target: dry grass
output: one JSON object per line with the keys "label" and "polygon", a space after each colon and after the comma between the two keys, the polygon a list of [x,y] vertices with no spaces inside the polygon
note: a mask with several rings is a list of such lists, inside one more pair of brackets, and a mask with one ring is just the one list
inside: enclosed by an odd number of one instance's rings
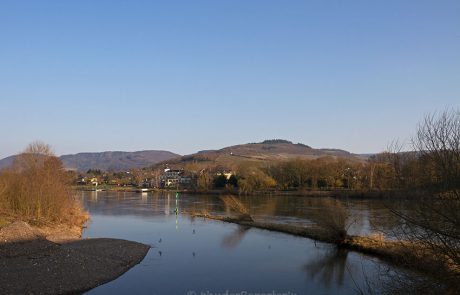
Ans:
{"label": "dry grass", "polygon": [[87,214],[83,212],[82,207],[74,198],[68,177],[59,158],[58,158],[51,153],[49,146],[39,143],[34,143],[27,148],[22,154],[18,155],[12,168],[0,173],[0,211],[5,215],[34,224],[62,223],[77,224],[82,224],[87,218]]}
{"label": "dry grass", "polygon": [[0,228],[1,228],[9,224],[11,222],[5,218],[0,217]]}
{"label": "dry grass", "polygon": [[253,221],[248,208],[236,197],[234,196],[229,195],[227,196],[221,196],[220,198],[229,209],[233,211],[239,215],[238,218],[241,220],[249,221]]}
{"label": "dry grass", "polygon": [[409,240],[403,241],[393,241],[383,240],[379,238],[363,237],[352,236],[348,238],[345,242],[350,249],[377,256],[408,269],[414,269],[449,286],[453,286],[458,285],[458,279],[460,276],[460,270],[455,264],[447,262],[445,259],[439,259],[439,255],[430,248],[421,243],[415,243]]}
{"label": "dry grass", "polygon": [[367,236],[369,237],[369,238],[373,240],[378,241],[383,243],[385,240],[385,236],[384,234],[380,232],[375,232],[377,233],[373,233]]}

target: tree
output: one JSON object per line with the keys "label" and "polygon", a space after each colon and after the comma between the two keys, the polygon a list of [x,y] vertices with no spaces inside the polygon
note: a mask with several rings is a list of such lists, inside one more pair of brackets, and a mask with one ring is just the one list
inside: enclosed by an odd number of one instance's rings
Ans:
{"label": "tree", "polygon": [[90,169],[85,173],[90,174],[94,175],[92,176],[97,176],[102,175],[102,173],[100,169]]}
{"label": "tree", "polygon": [[416,135],[412,142],[418,156],[418,160],[431,176],[429,185],[424,187],[430,195],[414,203],[412,212],[401,212],[394,210],[395,214],[401,217],[404,221],[401,227],[405,234],[404,238],[409,239],[412,245],[416,245],[423,250],[427,250],[435,256],[433,260],[441,264],[443,268],[433,266],[433,273],[442,280],[458,284],[460,264],[460,141],[460,112],[455,110],[447,110],[443,112],[427,115],[418,126]]}
{"label": "tree", "polygon": [[203,170],[202,172],[201,170],[199,177],[198,175],[197,183],[197,187],[200,189],[204,190],[208,190],[211,188],[213,179],[209,173],[209,172]]}
{"label": "tree", "polygon": [[250,193],[257,190],[266,189],[276,186],[276,181],[270,176],[265,173],[261,168],[257,167],[252,163],[248,162],[249,163],[242,163],[238,169],[238,177],[239,175],[238,185],[240,192],[245,193]]}
{"label": "tree", "polygon": [[70,189],[70,184],[71,180],[66,172],[60,159],[53,154],[49,145],[39,142],[34,142],[27,147],[24,152],[18,155],[14,161],[13,168],[4,172],[0,176],[1,182],[3,187],[0,191],[0,198],[6,209],[12,214],[26,221],[43,222],[41,221],[49,222],[70,220],[75,212],[75,209],[79,209]]}
{"label": "tree", "polygon": [[438,114],[427,115],[418,127],[416,136],[413,142],[415,148],[423,159],[431,164],[434,173],[433,184],[438,190],[444,191],[451,190],[458,196],[460,185],[460,110],[456,110],[450,109]]}

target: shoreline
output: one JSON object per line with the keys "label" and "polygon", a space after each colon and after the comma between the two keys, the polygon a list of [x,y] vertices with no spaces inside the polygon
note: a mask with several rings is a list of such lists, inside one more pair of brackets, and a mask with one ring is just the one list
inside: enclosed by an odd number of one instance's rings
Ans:
{"label": "shoreline", "polygon": [[82,227],[70,227],[63,225],[38,228],[21,221],[15,221],[0,228],[0,282],[3,294],[48,294],[81,293],[113,280],[117,278],[143,260],[149,250],[150,246],[128,240],[102,238],[86,239],[81,239]]}
{"label": "shoreline", "polygon": [[[380,259],[413,272],[417,272],[426,276],[436,279],[444,278],[444,274],[448,274],[455,278],[460,275],[459,270],[443,263],[437,260],[433,253],[428,249],[424,249],[408,242],[386,240],[381,238],[375,238],[371,236],[351,236],[347,235],[345,239],[341,240],[336,239],[325,231],[318,227],[301,227],[293,225],[271,223],[252,221],[239,218],[224,216],[216,216],[205,214],[191,214],[196,217],[231,223],[249,227],[292,235],[311,239],[315,241],[327,243],[335,245],[339,248],[341,248],[372,256]],[[438,270],[441,270],[441,274],[433,272],[433,267]],[[458,287],[454,281],[454,289]]]}

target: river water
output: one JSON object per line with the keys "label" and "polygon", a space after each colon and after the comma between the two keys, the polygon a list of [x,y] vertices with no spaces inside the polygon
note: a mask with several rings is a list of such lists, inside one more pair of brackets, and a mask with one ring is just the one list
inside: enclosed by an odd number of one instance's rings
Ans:
{"label": "river water", "polygon": [[[98,192],[81,192],[79,196],[92,217],[83,237],[108,237],[138,241],[152,246],[144,260],[139,264],[115,280],[91,290],[87,294],[185,294],[189,295],[234,294],[353,294],[378,285],[383,271],[387,273],[395,269],[377,259],[355,252],[337,249],[331,245],[304,238],[217,221],[191,217],[191,212],[206,212],[214,214],[231,214],[230,210],[218,196],[205,196],[181,194],[178,199],[173,192],[169,194]],[[322,204],[319,198],[273,196],[269,197],[245,197],[240,199],[256,220],[294,224],[309,224],[308,212],[319,209]],[[392,218],[385,204],[379,201],[348,200],[343,203],[353,220],[349,233],[364,235],[373,233],[377,228],[389,231],[397,219]]]}

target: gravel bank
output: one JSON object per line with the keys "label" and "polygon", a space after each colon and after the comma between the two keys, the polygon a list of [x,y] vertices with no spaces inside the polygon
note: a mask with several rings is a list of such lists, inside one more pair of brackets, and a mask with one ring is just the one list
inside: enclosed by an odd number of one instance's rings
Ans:
{"label": "gravel bank", "polygon": [[112,280],[116,278],[140,262],[146,255],[150,247],[140,243],[124,240],[100,238],[78,240],[78,231],[60,229],[54,232],[50,229],[36,229],[23,222],[16,222],[0,229],[0,285],[2,294],[57,294],[80,293]]}

